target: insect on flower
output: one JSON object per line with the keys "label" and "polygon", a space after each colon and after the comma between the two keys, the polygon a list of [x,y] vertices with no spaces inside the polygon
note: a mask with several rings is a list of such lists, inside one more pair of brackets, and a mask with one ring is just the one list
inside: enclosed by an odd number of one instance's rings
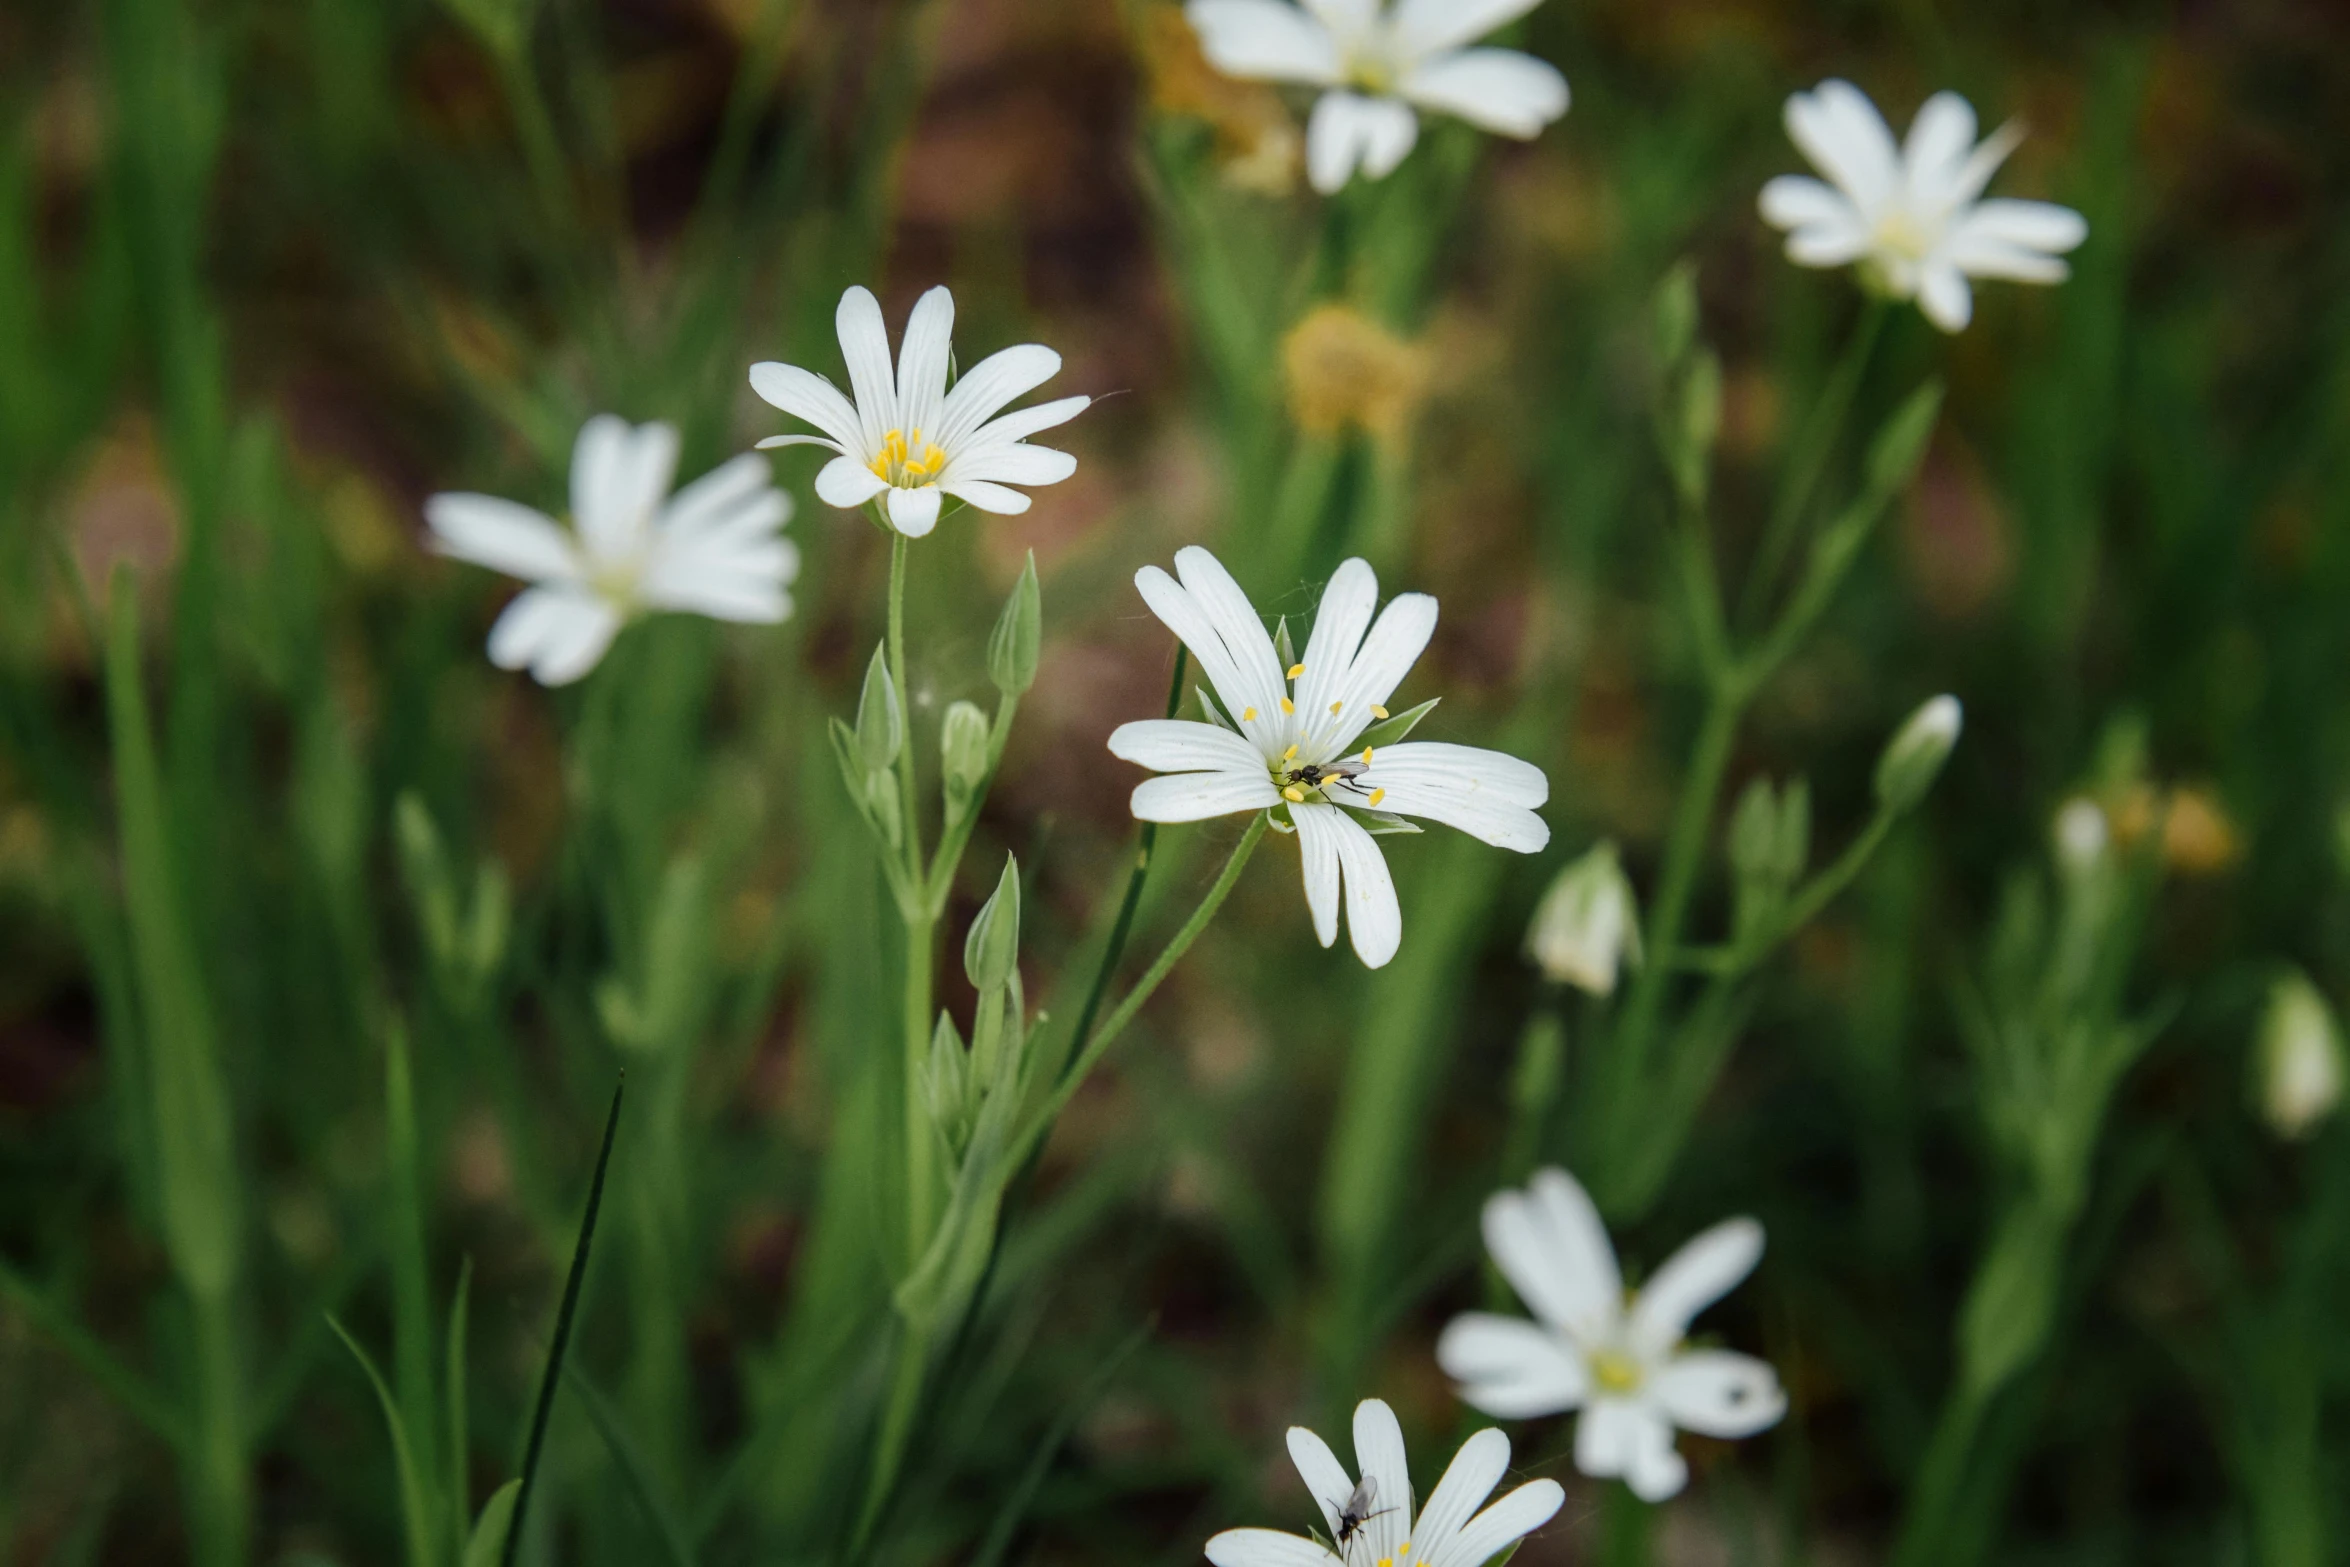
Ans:
{"label": "insect on flower", "polygon": [[1366,1474],[1343,1501],[1331,1503],[1336,1508],[1335,1539],[1341,1553],[1350,1557],[1352,1544],[1366,1524],[1377,1518],[1399,1510],[1392,1507],[1374,1510],[1377,1497],[1377,1477]]}

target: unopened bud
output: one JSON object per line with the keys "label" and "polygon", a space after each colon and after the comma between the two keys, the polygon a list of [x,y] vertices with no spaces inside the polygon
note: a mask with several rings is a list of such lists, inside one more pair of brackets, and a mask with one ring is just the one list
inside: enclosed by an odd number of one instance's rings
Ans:
{"label": "unopened bud", "polygon": [[997,887],[973,922],[967,935],[964,958],[967,976],[974,987],[984,995],[1007,986],[1016,968],[1020,935],[1021,899],[1017,861],[1009,854]]}
{"label": "unopened bud", "polygon": [[1641,958],[1635,894],[1620,865],[1614,842],[1602,841],[1560,873],[1537,909],[1526,939],[1526,953],[1551,982],[1573,985],[1599,997],[1612,994],[1622,962],[1637,967]]}
{"label": "unopened bud", "polygon": [[2263,1114],[2278,1134],[2291,1140],[2305,1137],[2335,1109],[2343,1093],[2345,1074],[2344,1049],[2334,1014],[2320,991],[2296,969],[2280,976],[2273,984],[2259,1039],[2257,1089]]}
{"label": "unopened bud", "polygon": [[904,721],[883,648],[877,647],[868,667],[858,703],[855,738],[859,758],[868,773],[883,773],[894,764],[904,743]]}
{"label": "unopened bud", "polygon": [[1962,730],[1962,707],[1954,696],[1943,694],[1931,698],[1915,710],[1887,744],[1877,765],[1874,787],[1879,804],[1889,812],[1903,812],[1913,808],[1928,792],[1947,760]]}
{"label": "unopened bud", "polygon": [[2108,850],[2111,833],[2105,813],[2094,801],[2084,797],[2075,797],[2061,808],[2055,820],[2053,835],[2056,856],[2061,867],[2070,874],[2086,875],[2103,862]]}
{"label": "unopened bud", "polygon": [[960,1151],[970,1107],[969,1087],[965,1048],[950,1017],[942,1012],[935,1028],[924,1083],[925,1093],[932,1120],[953,1150]]}
{"label": "unopened bud", "polygon": [[959,813],[986,778],[988,766],[989,723],[983,712],[968,700],[952,703],[944,715],[941,737],[943,783],[950,806]]}
{"label": "unopened bud", "polygon": [[1020,577],[1001,612],[988,642],[988,664],[991,680],[1005,696],[1017,698],[1034,684],[1040,655],[1041,627],[1040,592],[1031,550]]}

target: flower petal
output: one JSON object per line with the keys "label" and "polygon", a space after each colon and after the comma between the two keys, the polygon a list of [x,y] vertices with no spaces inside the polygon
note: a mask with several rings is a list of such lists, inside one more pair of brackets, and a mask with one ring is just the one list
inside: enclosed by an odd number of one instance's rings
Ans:
{"label": "flower petal", "polygon": [[814,486],[817,496],[827,504],[843,510],[857,510],[891,486],[856,457],[844,455],[829,462],[819,471]]}
{"label": "flower petal", "polygon": [[791,514],[790,498],[772,486],[769,462],[747,452],[728,461],[676,492],[661,511],[658,531],[664,550],[683,548],[713,536],[731,538],[779,529]]}
{"label": "flower petal", "polygon": [[1848,224],[1821,224],[1798,229],[1788,236],[1785,252],[1789,260],[1799,265],[1816,268],[1844,266],[1868,254],[1874,247],[1872,236],[1856,219]]}
{"label": "flower petal", "polygon": [[1661,1413],[1639,1403],[1610,1399],[1594,1403],[1579,1417],[1574,1456],[1579,1471],[1595,1478],[1622,1477],[1642,1500],[1659,1501],[1679,1491],[1686,1480],[1686,1466],[1673,1447],[1673,1429]]}
{"label": "flower petal", "polygon": [[1757,1358],[1726,1351],[1701,1351],[1677,1357],[1656,1373],[1648,1388],[1652,1397],[1681,1429],[1724,1439],[1748,1436],[1777,1422],[1784,1414],[1788,1403],[1772,1367]]}
{"label": "flower petal", "polygon": [[1531,11],[1540,0],[1397,0],[1390,23],[1400,53],[1416,59],[1459,48],[1478,39]]}
{"label": "flower petal", "polygon": [[843,293],[836,311],[836,332],[849,376],[863,452],[878,453],[888,431],[899,426],[896,391],[887,331],[876,296],[863,286],[853,286]]}
{"label": "flower petal", "polygon": [[[1297,704],[1308,715],[1325,714],[1331,701],[1344,699],[1347,674],[1351,671],[1376,606],[1378,586],[1374,570],[1361,558],[1352,558],[1340,564],[1323,590],[1302,661],[1304,669],[1295,686]],[[1323,759],[1325,752],[1315,751],[1315,760]]]}
{"label": "flower petal", "polygon": [[1555,1481],[1540,1478],[1515,1488],[1464,1526],[1446,1545],[1441,1558],[1428,1563],[1426,1567],[1480,1567],[1500,1554],[1513,1542],[1540,1528],[1556,1515],[1565,1500],[1564,1489]]}
{"label": "flower petal", "polygon": [[1834,78],[1821,83],[1811,94],[1797,93],[1788,99],[1785,111],[1786,128],[1800,150],[1865,213],[1877,210],[1895,191],[1901,167],[1892,134],[1872,102],[1851,83]]}
{"label": "flower petal", "polygon": [[1627,1316],[1636,1345],[1647,1355],[1663,1355],[1686,1336],[1692,1318],[1750,1275],[1765,1249],[1763,1227],[1751,1218],[1733,1218],[1707,1229],[1677,1250],[1642,1287]]}
{"label": "flower petal", "polygon": [[1335,714],[1322,703],[1304,710],[1312,725],[1303,749],[1318,757],[1332,757],[1348,749],[1354,737],[1375,720],[1370,709],[1387,703],[1426,647],[1438,620],[1437,600],[1425,594],[1406,593],[1391,600],[1366,635],[1334,699],[1341,705]]}
{"label": "flower petal", "polygon": [[1331,805],[1306,803],[1289,807],[1305,860],[1309,903],[1314,909],[1318,936],[1327,947],[1334,936],[1337,895],[1342,878],[1350,939],[1361,961],[1374,970],[1390,962],[1401,942],[1401,914],[1390,873],[1377,843],[1350,815]]}
{"label": "flower petal", "polygon": [[[1457,1452],[1410,1529],[1414,1557],[1431,1567],[1436,1567],[1447,1559],[1446,1549],[1507,1471],[1511,1453],[1511,1442],[1501,1430],[1489,1428],[1473,1434]],[[1471,1567],[1482,1567],[1482,1556]]]}
{"label": "flower petal", "polygon": [[634,554],[641,546],[674,475],[679,443],[676,428],[659,422],[633,428],[614,415],[598,415],[584,425],[576,443],[571,472],[571,498],[574,524],[587,557],[596,560],[622,560]]}
{"label": "flower petal", "polygon": [[817,428],[839,448],[869,455],[858,410],[827,378],[800,367],[772,361],[751,365],[748,378],[756,395],[774,407]]}
{"label": "flower petal", "polygon": [[1490,844],[1524,853],[1537,852],[1547,844],[1550,830],[1532,808],[1547,801],[1547,780],[1540,768],[1501,752],[1440,742],[1405,742],[1376,750],[1371,767],[1355,781],[1365,789],[1386,791],[1379,808],[1452,826]]}
{"label": "flower petal", "polygon": [[939,488],[947,495],[962,500],[978,510],[1001,515],[1017,515],[1030,509],[1032,501],[1026,494],[991,482],[976,480],[941,481]]}
{"label": "flower petal", "polygon": [[1903,147],[1904,176],[1909,199],[1914,210],[1947,212],[1952,204],[1951,194],[1977,139],[1977,117],[1968,101],[1954,92],[1940,91],[1928,99],[1915,116]]}
{"label": "flower petal", "polygon": [[1264,759],[1248,741],[1218,725],[1186,720],[1145,720],[1121,724],[1109,737],[1108,748],[1116,757],[1163,773],[1222,771],[1269,781]]}
{"label": "flower petal", "polygon": [[886,510],[891,526],[900,533],[910,538],[924,537],[934,529],[939,518],[943,502],[942,492],[933,484],[913,489],[891,487],[886,498]]}
{"label": "flower petal", "polygon": [[656,608],[700,614],[716,620],[772,625],[787,618],[792,604],[782,585],[797,573],[798,551],[786,541],[778,540],[776,549],[758,558],[738,557],[664,564],[640,587],[643,600]]}
{"label": "flower petal", "polygon": [[1566,112],[1571,98],[1566,78],[1553,65],[1522,52],[1489,48],[1465,50],[1428,61],[1411,70],[1398,85],[1399,95],[1422,107],[1448,112],[1486,131],[1528,140]]}
{"label": "flower petal", "polygon": [[1077,469],[1077,459],[1064,451],[1021,443],[1010,443],[957,452],[940,476],[939,483],[984,482],[1027,485],[1049,485],[1067,479]]}
{"label": "flower petal", "polygon": [[1296,1468],[1321,1511],[1324,1523],[1334,1538],[1338,1527],[1339,1510],[1351,1496],[1355,1483],[1327,1443],[1308,1427],[1294,1426],[1287,1431],[1287,1447]]}
{"label": "flower petal", "polygon": [[1221,1532],[1207,1541],[1203,1551],[1214,1567],[1326,1567],[1340,1559],[1320,1542],[1278,1531],[1255,1528],[1245,1528]]}
{"label": "flower petal", "polygon": [[467,492],[435,494],[425,502],[424,512],[438,552],[529,581],[570,579],[578,570],[575,548],[567,531],[545,514],[508,500]]}
{"label": "flower petal", "polygon": [[1175,558],[1179,579],[1222,642],[1232,664],[1246,684],[1245,690],[1229,694],[1243,697],[1241,707],[1257,706],[1269,715],[1278,710],[1286,690],[1282,670],[1261,617],[1227,569],[1210,552],[1196,545],[1179,550]]}
{"label": "flower petal", "polygon": [[1235,77],[1327,85],[1340,79],[1341,67],[1337,45],[1329,30],[1308,14],[1285,0],[1191,0],[1185,12],[1199,39],[1202,52],[1218,70]]}
{"label": "flower petal", "polygon": [[1862,228],[1860,216],[1846,195],[1818,179],[1797,175],[1781,175],[1765,183],[1757,203],[1764,221],[1784,230],[1811,227]]}
{"label": "flower petal", "polygon": [[1587,1192],[1563,1170],[1552,1166],[1535,1173],[1526,1191],[1504,1190],[1489,1198],[1483,1212],[1483,1235],[1495,1264],[1538,1318],[1589,1346],[1608,1339],[1619,1322],[1622,1305],[1622,1281],[1610,1239]]}
{"label": "flower petal", "polygon": [[1343,882],[1338,837],[1325,815],[1337,815],[1330,806],[1292,805],[1290,815],[1299,842],[1303,885],[1316,936],[1323,948],[1330,948],[1336,940]]}
{"label": "flower petal", "polygon": [[901,346],[895,385],[899,402],[898,423],[911,435],[917,429],[932,439],[940,420],[950,362],[954,307],[951,291],[939,285],[924,293],[913,308]]}
{"label": "flower petal", "polygon": [[952,454],[1005,405],[1057,375],[1063,362],[1059,353],[1038,343],[1010,347],[993,354],[956,380],[943,402],[938,431],[929,438]]}
{"label": "flower petal", "polygon": [[1485,1313],[1467,1313],[1453,1319],[1440,1335],[1435,1352],[1440,1367],[1460,1385],[1459,1396],[1474,1408],[1503,1419],[1522,1419],[1561,1412],[1580,1406],[1589,1394],[1586,1361],[1553,1331],[1522,1319]]}
{"label": "flower petal", "polygon": [[1354,1435],[1359,1475],[1376,1480],[1379,1515],[1366,1521],[1359,1533],[1365,1558],[1374,1561],[1398,1554],[1397,1547],[1407,1538],[1414,1513],[1414,1495],[1400,1426],[1390,1407],[1380,1399],[1367,1399],[1358,1404],[1354,1418]]}
{"label": "flower petal", "polygon": [[1278,728],[1278,703],[1267,698],[1253,664],[1245,677],[1241,665],[1235,662],[1198,599],[1164,570],[1148,565],[1136,573],[1135,586],[1154,615],[1185,644],[1230,712],[1248,722],[1244,715],[1254,711],[1269,733]]}
{"label": "flower petal", "polygon": [[1019,410],[988,421],[970,433],[967,444],[973,449],[1016,441],[1067,422],[1086,409],[1093,399],[1089,395],[1078,394]]}
{"label": "flower petal", "polygon": [[1920,308],[1932,323],[1946,333],[1957,333],[1967,326],[1971,318],[1971,288],[1961,271],[1947,260],[1937,260],[1920,271],[1917,293]]}
{"label": "flower petal", "polygon": [[598,662],[620,627],[620,616],[601,598],[582,589],[569,587],[534,587],[517,596],[493,625],[488,642],[488,653],[494,665],[508,670],[527,668],[541,684],[554,687],[580,679]]}
{"label": "flower petal", "polygon": [[1261,770],[1252,778],[1230,773],[1193,772],[1154,777],[1137,786],[1130,800],[1131,812],[1136,819],[1175,825],[1264,808],[1281,803],[1277,792]]}
{"label": "flower petal", "polygon": [[2002,254],[2041,252],[2057,255],[2071,251],[2087,239],[2087,224],[2079,212],[2054,203],[2011,199],[1991,199],[1975,205],[1959,223],[1947,247],[1950,258],[1964,270],[1979,275],[2010,275],[1993,269]]}
{"label": "flower petal", "polygon": [[1417,119],[1408,105],[1391,98],[1367,98],[1348,91],[1333,90],[1321,96],[1310,116],[1307,131],[1307,163],[1310,182],[1323,195],[1333,194],[1344,186],[1359,167],[1367,178],[1378,179],[1393,171],[1416,141]]}

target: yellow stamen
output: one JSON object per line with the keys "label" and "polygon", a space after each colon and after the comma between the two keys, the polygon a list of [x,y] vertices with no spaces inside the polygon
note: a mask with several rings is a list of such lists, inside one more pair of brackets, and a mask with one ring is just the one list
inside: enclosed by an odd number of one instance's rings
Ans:
{"label": "yellow stamen", "polygon": [[1644,1379],[1643,1367],[1629,1356],[1615,1350],[1604,1350],[1591,1357],[1590,1366],[1593,1381],[1603,1392],[1625,1394],[1638,1390]]}
{"label": "yellow stamen", "polygon": [[1369,798],[1369,804],[1373,807],[1377,807],[1384,798],[1386,791],[1382,787],[1373,791]]}
{"label": "yellow stamen", "polygon": [[1294,714],[1295,710],[1294,705],[1290,698],[1284,696],[1281,700],[1281,705],[1282,711],[1286,714]]}
{"label": "yellow stamen", "polygon": [[911,432],[892,430],[885,435],[879,452],[870,465],[870,471],[894,487],[923,487],[933,482],[947,464],[947,453],[926,439],[918,427]]}
{"label": "yellow stamen", "polygon": [[1333,702],[1329,710],[1332,715],[1337,715],[1342,711],[1343,702]]}
{"label": "yellow stamen", "polygon": [[1294,681],[1304,674],[1305,666],[1301,663],[1292,664],[1286,672],[1286,678]]}
{"label": "yellow stamen", "polygon": [[1244,709],[1242,716],[1244,722],[1254,722],[1258,715],[1258,710],[1252,706]]}
{"label": "yellow stamen", "polygon": [[1284,797],[1293,803],[1303,803],[1305,799],[1305,793],[1299,786],[1291,785],[1286,787],[1281,791]]}
{"label": "yellow stamen", "polygon": [[1390,716],[1389,711],[1386,707],[1374,704],[1371,709],[1372,714],[1376,720],[1385,720]]}
{"label": "yellow stamen", "polygon": [[1286,750],[1282,759],[1284,763],[1292,761],[1298,753],[1300,745],[1293,743]]}
{"label": "yellow stamen", "polygon": [[1365,750],[1362,754],[1362,761],[1367,766],[1373,762],[1374,748],[1367,746]]}

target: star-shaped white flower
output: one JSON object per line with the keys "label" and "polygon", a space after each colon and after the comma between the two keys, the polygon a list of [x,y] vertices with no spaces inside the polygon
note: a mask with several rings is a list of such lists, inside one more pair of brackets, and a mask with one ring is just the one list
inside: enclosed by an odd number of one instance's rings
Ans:
{"label": "star-shaped white flower", "polygon": [[579,679],[595,666],[623,625],[643,612],[672,609],[735,622],[778,623],[792,610],[787,588],[799,572],[798,550],[780,531],[791,515],[791,499],[773,487],[766,459],[741,454],[670,496],[679,447],[676,429],[661,422],[632,427],[619,417],[601,414],[584,424],[576,443],[570,481],[573,528],[516,502],[474,493],[441,493],[429,498],[424,510],[438,551],[533,583],[510,603],[492,628],[487,649],[494,664],[505,669],[527,668],[543,685],[560,685]]}
{"label": "star-shaped white flower", "polygon": [[1641,1498],[1657,1501],[1681,1490],[1688,1471],[1674,1444],[1675,1428],[1727,1439],[1753,1434],[1779,1420],[1787,1404],[1771,1366],[1752,1357],[1720,1350],[1688,1350],[1681,1345],[1692,1317],[1746,1277],[1760,1258],[1764,1243],[1761,1225],[1743,1217],[1718,1224],[1687,1243],[1629,1300],[1609,1237],[1588,1195],[1563,1169],[1538,1171],[1527,1190],[1498,1192],[1485,1205],[1483,1231],[1491,1257],[1539,1321],[1472,1312],[1453,1319],[1438,1340],[1437,1358],[1468,1404],[1501,1418],[1527,1418],[1581,1408],[1574,1459],[1586,1476],[1623,1478]]}
{"label": "star-shaped white flower", "polygon": [[948,385],[954,305],[946,287],[933,288],[919,300],[909,320],[894,373],[883,315],[872,292],[853,286],[842,296],[835,319],[854,402],[822,375],[778,362],[759,362],[749,370],[750,385],[763,400],[819,429],[822,435],[784,435],[761,440],[760,448],[815,444],[839,454],[818,475],[815,492],[829,505],[851,511],[883,496],[889,525],[909,538],[927,535],[937,523],[945,496],[987,512],[1012,515],[1028,510],[1032,498],[1006,486],[1055,484],[1074,473],[1077,460],[1065,452],[1027,444],[1025,437],[1066,422],[1090,404],[1089,396],[1073,396],[995,417],[1001,409],[1058,373],[1062,357],[1042,344],[1020,345],[994,354]]}
{"label": "star-shaped white flower", "polygon": [[1385,705],[1426,646],[1438,618],[1436,600],[1424,594],[1398,595],[1372,623],[1378,587],[1371,566],[1357,558],[1340,565],[1324,592],[1303,658],[1285,672],[1263,622],[1231,575],[1207,550],[1194,546],[1177,552],[1179,580],[1154,566],[1139,571],[1135,582],[1149,608],[1189,648],[1232,724],[1155,719],[1123,724],[1109,738],[1112,754],[1169,775],[1145,781],[1132,794],[1132,812],[1141,820],[1174,824],[1266,809],[1284,811],[1300,843],[1306,897],[1322,945],[1336,941],[1342,888],[1353,947],[1368,967],[1384,966],[1400,946],[1401,914],[1388,868],[1364,821],[1383,831],[1417,831],[1396,818],[1418,817],[1451,825],[1493,845],[1532,854],[1548,843],[1549,828],[1533,810],[1547,801],[1547,779],[1538,767],[1499,752],[1444,743],[1407,741],[1373,747],[1360,743],[1365,729],[1389,717]]}
{"label": "star-shaped white flower", "polygon": [[1411,150],[1418,135],[1416,108],[1449,113],[1490,132],[1529,140],[1568,109],[1569,88],[1563,75],[1546,62],[1517,51],[1465,46],[1533,9],[1539,0],[1350,0],[1192,0],[1185,8],[1210,62],[1231,77],[1298,83],[1325,88],[1310,117],[1307,134],[1307,173],[1316,189],[1328,195],[1342,188],[1359,168],[1368,179],[1385,178]]}
{"label": "star-shaped white flower", "polygon": [[1371,1487],[1362,1519],[1341,1518],[1358,1485],[1321,1437],[1303,1427],[1290,1427],[1287,1441],[1292,1459],[1314,1498],[1331,1541],[1347,1535],[1339,1551],[1317,1539],[1266,1529],[1236,1529],[1217,1534],[1206,1543],[1205,1556],[1217,1567],[1459,1567],[1479,1567],[1551,1519],[1564,1501],[1563,1488],[1545,1478],[1518,1486],[1482,1512],[1476,1511],[1507,1471],[1512,1444],[1495,1428],[1478,1432],[1464,1444],[1415,1519],[1413,1490],[1400,1428],[1388,1404],[1372,1398],[1359,1404],[1354,1417],[1355,1446],[1361,1477]]}
{"label": "star-shaped white flower", "polygon": [[1979,199],[1988,182],[2022,137],[2012,124],[1979,143],[1973,107],[1953,92],[1937,93],[1922,106],[1901,146],[1870,99],[1850,83],[1833,79],[1788,99],[1785,114],[1789,136],[1831,183],[1799,175],[1774,178],[1761,191],[1760,208],[1766,221],[1789,232],[1786,254],[1801,266],[1830,267],[1859,262],[1869,283],[1895,298],[1914,299],[1935,326],[1955,334],[1971,319],[1970,276],[2040,283],[2061,282],[2070,270],[2060,257],[2086,239],[2086,222],[2072,209],[2039,200]]}

